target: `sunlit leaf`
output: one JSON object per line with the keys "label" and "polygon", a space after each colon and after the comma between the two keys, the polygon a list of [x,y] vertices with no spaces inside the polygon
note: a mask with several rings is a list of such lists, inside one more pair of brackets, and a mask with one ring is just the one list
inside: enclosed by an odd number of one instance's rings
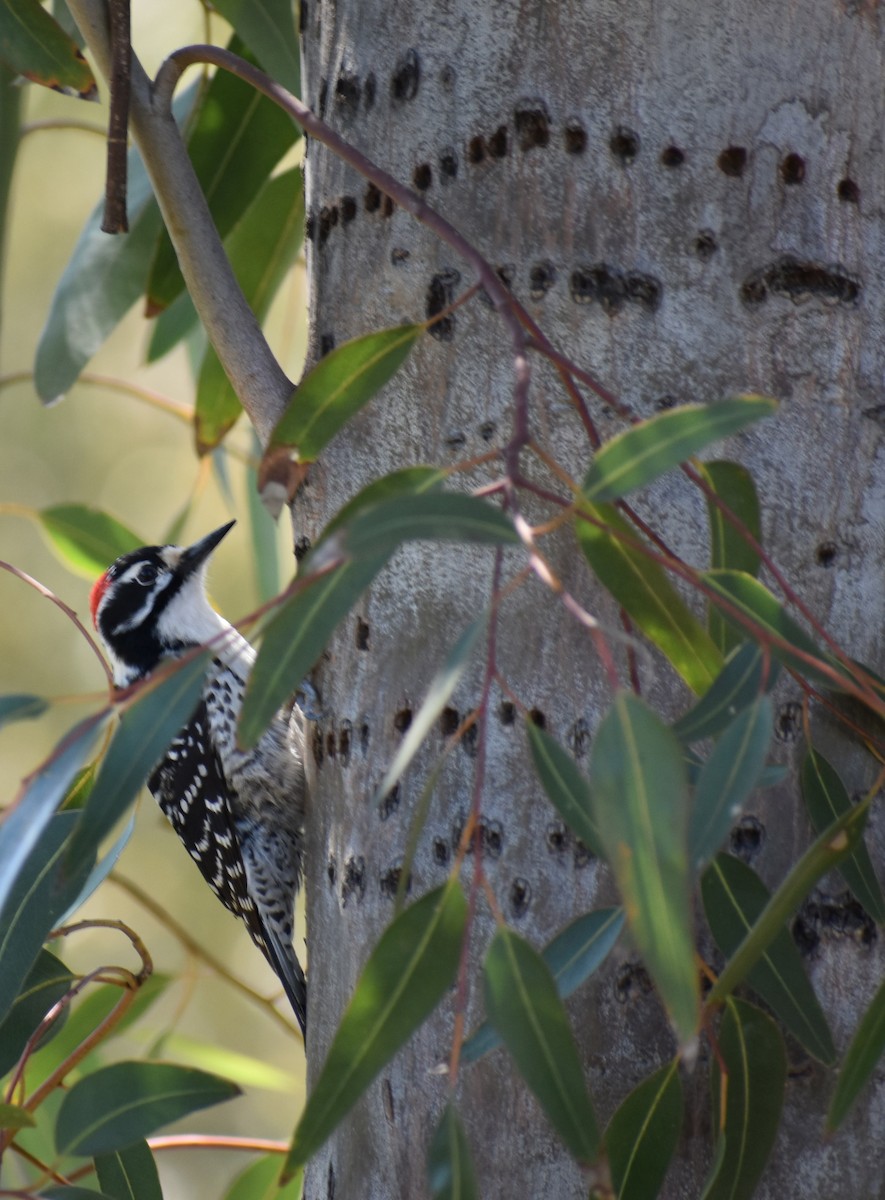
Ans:
{"label": "sunlit leaf", "polygon": [[[820,833],[852,807],[850,797],[838,774],[828,761],[811,745],[803,760],[801,770],[801,787],[807,809],[816,832]],[[854,850],[840,863],[839,870],[856,899],[877,923],[885,923],[885,900],[866,845],[861,839]]]}
{"label": "sunlit leaf", "polygon": [[613,1116],[605,1133],[605,1141],[614,1187],[618,1200],[653,1200],[658,1195],[679,1139],[683,1115],[683,1093],[678,1072],[678,1059],[644,1079],[623,1101]]}
{"label": "sunlit leaf", "polygon": [[[258,1088],[287,1095],[291,1093],[293,1082],[292,1072],[273,1062],[234,1050],[215,1041],[198,1039],[173,1031],[166,1036],[163,1043],[163,1051],[183,1065],[193,1066],[220,1075],[245,1089]],[[278,1163],[278,1171],[281,1165],[281,1159]]]}
{"label": "sunlit leaf", "polygon": [[[264,321],[275,293],[293,264],[303,239],[304,223],[303,173],[299,166],[268,180],[248,210],[225,240],[225,249],[245,298],[259,322]],[[236,420],[241,410],[241,403],[229,382],[216,352],[210,344],[206,350],[198,376],[196,406],[196,436],[198,451],[204,453],[215,447]]]}
{"label": "sunlit leaf", "polygon": [[56,1149],[58,1154],[88,1156],[105,1154],[126,1148],[171,1122],[198,1110],[232,1098],[239,1094],[239,1088],[225,1080],[198,1070],[163,1063],[121,1062],[99,1069],[79,1080],[65,1095],[58,1113],[55,1134]]}
{"label": "sunlit leaf", "polygon": [[36,1123],[32,1113],[16,1105],[5,1103],[0,1103],[0,1130],[18,1130],[33,1127]]}
{"label": "sunlit leaf", "polygon": [[[829,1065],[835,1060],[835,1048],[826,1019],[805,971],[800,953],[786,929],[782,926],[762,950],[754,966],[746,973],[746,980],[810,1054]],[[770,901],[769,891],[751,868],[732,856],[720,854],[702,877],[702,894],[705,913],[716,943],[726,956],[730,957],[747,937]]]}
{"label": "sunlit leaf", "polygon": [[100,510],[77,504],[55,506],[41,510],[37,514],[53,549],[64,564],[77,573],[89,579],[96,579],[118,557],[145,544],[144,540],[110,515]]}
{"label": "sunlit leaf", "polygon": [[[726,461],[699,463],[697,470],[718,498],[742,524],[757,544],[761,543],[761,525],[759,501],[752,477],[747,469],[738,463]],[[711,547],[710,565],[712,569],[734,569],[753,575],[757,573],[760,560],[759,554],[737,530],[713,501],[707,500]],[[709,613],[709,629],[714,641],[725,654],[741,642],[741,635],[726,623],[718,611],[712,606]]]}
{"label": "sunlit leaf", "polygon": [[591,1100],[586,1087],[576,1043],[551,972],[541,957],[526,941],[510,930],[502,928],[497,932],[486,956],[484,970],[486,1008],[490,1020],[501,1036],[523,1077],[539,1101],[547,1117],[577,1161],[590,1163],[595,1157],[600,1139]]}
{"label": "sunlit leaf", "polygon": [[689,793],[682,750],[675,736],[643,702],[630,693],[620,692],[598,728],[591,751],[589,775],[598,831],[624,902],[632,937],[659,992],[682,1045],[688,1046],[696,1036],[699,1012],[698,981],[695,965],[690,898],[691,875],[688,851]]}
{"label": "sunlit leaf", "polygon": [[223,1200],[302,1200],[303,1174],[300,1170],[280,1189],[279,1182],[283,1160],[281,1154],[268,1154],[252,1163],[238,1176],[225,1196]]}
{"label": "sunlit leaf", "polygon": [[598,503],[617,499],[657,478],[708,445],[741,430],[751,423],[774,412],[777,407],[776,401],[763,396],[742,395],[711,405],[687,405],[674,408],[650,418],[614,437],[598,452],[582,486],[582,490],[587,499]]}
{"label": "sunlit leaf", "polygon": [[312,461],[351,417],[385,385],[404,361],[417,338],[423,331],[423,325],[412,324],[373,332],[344,343],[322,358],[303,378],[271,436],[270,447],[288,446],[296,451],[300,461]]}
{"label": "sunlit leaf", "polygon": [[[41,949],[6,1016],[0,1023],[0,1077],[6,1074],[17,1062],[27,1043],[51,1008],[66,994],[75,978],[64,964],[49,951]],[[60,1015],[44,1038],[52,1037],[63,1026],[64,1020]]]}
{"label": "sunlit leaf", "polygon": [[[275,166],[300,135],[300,130],[280,108],[242,80],[227,71],[218,70],[201,94],[199,107],[189,126],[188,151],[220,236],[224,239],[249,207]],[[184,283],[168,233],[163,231],[156,249],[147,285],[149,311],[155,313],[168,306],[183,289]],[[228,48],[254,62],[254,58],[235,35]]]}
{"label": "sunlit leaf", "polygon": [[703,1192],[703,1200],[751,1200],[774,1143],[780,1119],[786,1080],[787,1061],[782,1037],[772,1019],[746,1002],[730,999],[718,1033],[718,1045],[728,1072],[724,1119],[720,1111],[721,1076],[718,1058],[713,1055],[711,1085],[715,1124],[723,1128],[725,1150],[718,1162],[718,1168]]}
{"label": "sunlit leaf", "polygon": [[885,981],[883,981],[870,1005],[862,1017],[846,1053],[839,1073],[836,1088],[828,1111],[827,1125],[830,1130],[835,1130],[841,1123],[867,1083],[885,1052]]}
{"label": "sunlit leaf", "polygon": [[429,893],[399,914],[384,932],[363,969],[296,1130],[285,1166],[286,1176],[305,1163],[324,1142],[384,1066],[437,1006],[456,975],[467,910],[466,901],[457,879]]}
{"label": "sunlit leaf", "polygon": [[680,740],[688,744],[714,737],[722,733],[740,712],[754,702],[761,693],[771,691],[778,677],[780,668],[776,662],[769,660],[767,664],[763,651],[753,643],[745,643],[730,654],[721,671],[709,689],[693,707],[672,725],[673,731]]}
{"label": "sunlit leaf", "polygon": [[97,86],[91,69],[74,41],[36,0],[0,0],[0,62],[13,71],[36,83],[84,100],[98,100]]}
{"label": "sunlit leaf", "polygon": [[359,559],[372,558],[380,554],[390,555],[406,540],[455,540],[462,542],[497,545],[515,543],[519,540],[512,522],[504,512],[487,501],[463,494],[438,492],[411,497],[406,503],[398,497],[363,510],[348,523],[343,540],[343,551]]}
{"label": "sunlit leaf", "polygon": [[473,648],[488,622],[488,615],[484,614],[464,631],[450,651],[443,665],[432,680],[426,696],[411,723],[381,783],[375,793],[374,803],[384,797],[399,780],[442,712],[470,661]]}
{"label": "sunlit leaf", "polygon": [[[254,558],[255,579],[259,600],[263,603],[275,596],[280,591],[280,557],[277,534],[277,526],[260,500],[257,484],[257,472],[251,464],[246,471],[246,499],[251,547]],[[252,436],[252,448],[256,458],[260,453],[260,443],[253,429]]]}
{"label": "sunlit leaf", "polygon": [[[565,999],[593,974],[605,959],[619,938],[624,926],[624,913],[620,907],[596,910],[578,917],[553,938],[542,950],[541,956],[552,974],[559,995]],[[492,1025],[486,1020],[462,1046],[461,1061],[467,1063],[475,1061],[501,1044],[500,1036]]]}
{"label": "sunlit leaf", "polygon": [[463,1126],[451,1101],[445,1108],[430,1145],[428,1155],[428,1178],[433,1200],[478,1200],[479,1193],[469,1146]]}
{"label": "sunlit leaf", "polygon": [[741,712],[720,737],[701,771],[696,787],[689,828],[689,848],[692,867],[696,870],[716,853],[739,816],[747,798],[756,786],[764,765],[773,730],[773,710],[771,700],[764,695]]}
{"label": "sunlit leaf", "polygon": [[293,18],[293,8],[289,0],[214,0],[213,7],[224,17],[253,52],[267,73],[295,95],[300,95],[300,48]]}
{"label": "sunlit leaf", "polygon": [[95,1167],[99,1185],[103,1194],[115,1200],[162,1200],[162,1191],[156,1165],[150,1147],[142,1139],[118,1151],[96,1156]]}
{"label": "sunlit leaf", "polygon": [[634,529],[613,506],[584,504],[581,511],[601,522],[604,528],[579,519],[575,526],[581,548],[593,571],[640,631],[663,652],[674,668],[696,693],[704,693],[722,669],[722,657],[707,632],[686,606],[669,580],[665,570],[623,539],[641,540]]}
{"label": "sunlit leaf", "polygon": [[19,720],[32,719],[40,716],[49,706],[47,701],[41,697],[28,694],[12,694],[0,696],[0,726]]}
{"label": "sunlit leaf", "polygon": [[[869,810],[870,795],[831,825],[811,846],[793,867],[731,957],[707,997],[708,1004],[713,1005],[725,999],[756,964],[821,875],[839,864],[852,849],[862,834]],[[712,866],[703,876],[706,881],[712,870]],[[718,862],[729,856],[719,856]]]}
{"label": "sunlit leaf", "polygon": [[596,857],[604,857],[590,793],[589,781],[566,750],[550,735],[529,719],[525,724],[532,759],[536,772],[549,799],[566,823]]}

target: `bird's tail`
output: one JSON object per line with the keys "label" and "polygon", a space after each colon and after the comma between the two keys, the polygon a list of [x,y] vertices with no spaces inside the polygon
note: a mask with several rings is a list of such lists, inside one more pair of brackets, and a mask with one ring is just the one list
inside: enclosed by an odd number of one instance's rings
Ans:
{"label": "bird's tail", "polygon": [[298,1021],[302,1034],[306,1038],[307,1008],[307,989],[305,975],[291,943],[285,943],[275,929],[266,926],[264,939],[268,958],[284,989]]}

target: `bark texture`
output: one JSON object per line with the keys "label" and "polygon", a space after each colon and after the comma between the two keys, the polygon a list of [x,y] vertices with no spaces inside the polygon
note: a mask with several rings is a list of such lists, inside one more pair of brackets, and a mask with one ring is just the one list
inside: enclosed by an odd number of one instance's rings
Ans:
{"label": "bark texture", "polygon": [[[752,471],[763,502],[765,543],[814,611],[855,657],[883,670],[882,556],[885,545],[883,251],[885,30],[878,0],[835,0],[826,6],[757,0],[523,1],[301,0],[308,103],[362,150],[419,190],[485,252],[552,338],[639,413],[752,389],[779,397],[781,413],[728,447]],[[457,635],[489,600],[492,554],[412,546],[401,552],[337,635],[319,674],[326,716],[315,731],[308,906],[312,1024],[308,1063],[314,1078],[368,951],[393,915],[393,896],[414,806],[444,739],[438,732],[382,809],[369,802],[408,720]],[[512,360],[496,313],[475,301],[418,350],[392,385],[330,446],[295,511],[298,530],[311,536],[362,484],[410,463],[453,463],[501,445],[511,434]],[[423,317],[473,282],[461,261],[315,144],[308,153],[313,356],[369,329]],[[532,773],[519,720],[497,692],[493,698],[483,799],[485,860],[500,906],[515,928],[540,946],[575,915],[613,899],[612,882],[555,817]],[[421,1030],[308,1169],[309,1200],[426,1196],[425,1151],[448,1088],[432,1068],[447,1057],[452,1029],[451,1004]],[[779,1139],[758,1196],[875,1200],[885,1177],[885,1084],[881,1071],[840,1134],[826,1143],[821,1130],[833,1077],[791,1044],[788,1095]],[[610,696],[586,635],[535,582],[518,591],[504,608],[499,663],[512,689],[580,759]],[[456,1100],[468,1126],[483,1196],[583,1197],[586,1187],[501,1051],[462,1072]],[[625,944],[569,1005],[601,1118],[674,1049],[672,1038],[640,965]],[[882,940],[836,878],[827,878],[800,915],[801,944],[841,1052],[883,974]],[[794,774],[790,784],[754,798],[732,844],[773,887],[810,840]],[[477,747],[468,738],[445,764],[412,869],[413,897],[444,881],[472,793]],[[532,431],[579,478],[590,458],[581,427],[551,371],[533,363]],[[709,1162],[708,1065],[704,1055],[685,1082],[689,1112],[683,1142],[663,1195],[697,1197]],[[704,503],[676,477],[649,492],[643,509],[677,551],[701,565],[707,556]],[[595,592],[574,543],[563,537],[554,553],[563,581],[615,630],[617,612]],[[874,767],[816,713],[819,741],[854,792],[871,785]],[[797,757],[801,692],[790,678],[779,685],[776,735],[785,762]],[[658,659],[641,665],[644,695],[668,714],[689,700]],[[478,702],[481,662],[454,694],[450,723]],[[491,926],[481,913],[472,941],[477,969]],[[869,839],[881,864],[885,821],[874,811]],[[481,995],[473,974],[468,1025],[482,1018]],[[597,404],[593,412],[606,436],[621,426]]]}

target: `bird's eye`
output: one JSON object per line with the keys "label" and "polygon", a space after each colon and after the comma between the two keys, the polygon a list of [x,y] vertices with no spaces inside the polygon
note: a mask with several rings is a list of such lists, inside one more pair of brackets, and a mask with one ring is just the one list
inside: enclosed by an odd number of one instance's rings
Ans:
{"label": "bird's eye", "polygon": [[158,574],[158,570],[156,566],[149,563],[145,563],[140,568],[135,578],[139,584],[148,585],[154,582]]}

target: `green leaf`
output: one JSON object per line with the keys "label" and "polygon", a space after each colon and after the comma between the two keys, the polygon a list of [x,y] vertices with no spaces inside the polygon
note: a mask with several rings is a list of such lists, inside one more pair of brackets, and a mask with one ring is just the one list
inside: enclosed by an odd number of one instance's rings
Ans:
{"label": "green leaf", "polygon": [[837,1129],[858,1097],[861,1090],[867,1083],[885,1051],[885,981],[883,981],[869,1007],[864,1014],[847,1050],[838,1076],[837,1085],[828,1111],[827,1128],[831,1131]]}
{"label": "green leaf", "polygon": [[65,1095],[58,1113],[55,1135],[56,1150],[60,1155],[100,1156],[128,1147],[166,1125],[195,1111],[234,1098],[241,1090],[227,1081],[198,1070],[161,1063],[121,1062],[99,1069],[79,1080]]}
{"label": "green leaf", "polygon": [[589,775],[598,831],[625,905],[632,937],[659,992],[683,1047],[691,1044],[696,1036],[699,1013],[698,980],[694,956],[693,927],[690,899],[691,875],[688,853],[689,793],[682,750],[674,735],[641,700],[630,693],[620,692],[597,730],[591,751]]}
{"label": "green leaf", "polygon": [[34,1118],[30,1112],[16,1105],[5,1103],[0,1103],[0,1130],[17,1130],[34,1127],[36,1123]]}
{"label": "green leaf", "polygon": [[373,798],[373,803],[377,803],[386,796],[401,777],[443,710],[467,667],[475,644],[488,623],[488,615],[484,613],[463,632],[449,653],[445,662],[432,681],[422,705],[414,717],[386,773]]}
{"label": "green leaf", "polygon": [[[761,523],[759,502],[751,474],[737,462],[716,461],[698,464],[698,471],[712,491],[741,522],[757,543],[761,545]],[[711,569],[733,569],[753,575],[757,575],[760,559],[759,554],[739,533],[713,501],[708,498],[707,504],[710,527],[711,553]],[[708,627],[714,642],[726,654],[741,642],[741,635],[727,624],[720,613],[711,606],[708,616]]]}
{"label": "green leaf", "polygon": [[717,1058],[713,1056],[711,1085],[715,1124],[723,1128],[725,1150],[718,1160],[718,1168],[704,1190],[703,1200],[751,1200],[775,1141],[783,1102],[787,1065],[784,1044],[776,1025],[768,1016],[745,1002],[730,999],[719,1031],[718,1042],[728,1073],[723,1127],[720,1111],[721,1076]]}
{"label": "green leaf", "polygon": [[145,544],[144,539],[130,530],[115,518],[100,510],[77,504],[55,506],[41,510],[37,514],[53,549],[61,561],[71,570],[89,579],[94,579],[103,573],[116,558]]}
{"label": "green leaf", "polygon": [[380,554],[391,555],[405,540],[456,540],[462,542],[499,545],[516,543],[519,539],[511,520],[503,511],[484,500],[465,494],[440,492],[424,495],[416,495],[406,500],[398,497],[363,510],[350,521],[344,532],[343,550],[357,559],[371,558]]}
{"label": "green leaf", "polygon": [[597,454],[581,488],[587,499],[598,503],[617,499],[649,483],[710,444],[734,433],[776,410],[777,402],[769,398],[753,395],[740,395],[712,405],[687,405],[674,408],[646,420],[611,439]]}
{"label": "green leaf", "polygon": [[528,943],[510,930],[501,928],[494,937],[485,959],[484,974],[486,1008],[491,1022],[499,1032],[521,1074],[539,1101],[546,1115],[574,1158],[588,1164],[596,1158],[599,1136],[591,1100],[584,1081],[578,1049],[554,980],[547,965]]}
{"label": "green leaf", "polygon": [[[335,629],[386,563],[388,556],[380,555],[372,560],[345,564],[317,578],[283,602],[263,627],[261,646],[247,685],[238,731],[239,743],[245,747],[253,746],[278,709],[292,694],[319,657]],[[332,535],[344,524],[367,508],[395,496],[414,496],[438,486],[441,472],[433,468],[417,467],[395,472],[368,485],[333,518],[312,554],[301,565],[301,572],[307,578],[316,556],[325,553]]]}
{"label": "green leaf", "polygon": [[10,695],[0,696],[0,727],[11,722],[39,717],[49,706],[48,701],[38,696],[27,694],[12,694]]}
{"label": "green leaf", "polygon": [[581,510],[604,524],[605,529],[579,519],[575,527],[581,548],[592,570],[645,636],[663,652],[674,668],[694,692],[704,693],[722,669],[722,656],[706,631],[685,605],[671,583],[664,569],[622,538],[626,535],[633,543],[641,540],[631,525],[611,506],[584,505]]}
{"label": "green leaf", "polygon": [[[602,963],[616,943],[623,929],[624,913],[620,906],[593,911],[578,917],[553,938],[544,948],[541,955],[552,975],[559,995],[566,1000]],[[462,1046],[461,1061],[467,1063],[476,1061],[501,1044],[500,1036],[489,1021],[485,1021]]]}
{"label": "green leaf", "polygon": [[644,1079],[623,1101],[613,1116],[606,1131],[605,1140],[615,1192],[619,1200],[653,1200],[658,1195],[679,1139],[683,1116],[683,1092],[678,1073],[678,1059]]}
{"label": "green leaf", "polygon": [[0,62],[27,79],[57,91],[86,100],[98,100],[97,86],[91,69],[74,41],[36,0],[0,0]]}
{"label": "green leaf", "polygon": [[[224,239],[249,207],[275,166],[300,135],[300,130],[280,108],[242,80],[224,70],[218,70],[202,93],[199,106],[190,125],[188,151],[220,236]],[[167,307],[185,287],[169,236],[164,229],[156,249],[147,286],[149,312],[157,312]],[[251,61],[255,59],[235,36],[228,48]]]}
{"label": "green leaf", "polygon": [[[302,243],[304,227],[304,198],[302,169],[296,167],[267,181],[257,197],[225,241],[225,249],[244,295],[259,323],[264,321],[274,295],[293,264]],[[213,348],[208,346],[199,372],[196,403],[196,435],[198,451],[202,454],[215,447],[234,423],[241,412],[241,405]]]}
{"label": "green leaf", "polygon": [[6,912],[10,897],[32,853],[42,838],[46,828],[76,775],[91,756],[109,715],[108,710],[81,721],[64,737],[44,764],[27,779],[12,806],[6,810],[0,823],[0,913]]}
{"label": "green leaf", "polygon": [[773,710],[771,700],[765,695],[742,711],[721,736],[701,771],[696,788],[689,826],[689,850],[692,867],[695,871],[716,853],[740,814],[746,799],[757,785],[764,766],[773,728]]}
{"label": "green leaf", "polygon": [[405,359],[425,326],[418,324],[408,324],[370,333],[344,343],[322,358],[303,378],[271,436],[270,447],[292,447],[301,462],[313,461],[335,435],[392,377]]}
{"label": "green leaf", "polygon": [[479,1193],[468,1142],[463,1126],[451,1101],[446,1106],[432,1138],[428,1154],[428,1180],[433,1200],[478,1200]]}
{"label": "green leaf", "polygon": [[300,48],[293,18],[293,7],[289,0],[214,0],[213,7],[224,17],[253,52],[267,73],[296,96],[300,94]]}
{"label": "green leaf", "polygon": [[[254,559],[256,589],[260,603],[266,603],[280,591],[280,558],[276,524],[261,501],[257,485],[257,472],[251,464],[246,470],[246,499],[250,538]],[[252,434],[252,450],[257,459],[260,455],[260,443],[253,429]]]}
{"label": "green leaf", "polygon": [[[781,604],[764,585],[749,575],[738,571],[717,570],[704,573],[701,578],[715,594],[752,623],[751,637],[769,642],[772,654],[788,667],[809,679],[832,689],[847,688],[852,691],[854,686],[845,683],[847,670],[828,654],[822,652],[813,640],[786,612]],[[749,628],[723,607],[723,617],[746,637]],[[806,654],[829,666],[836,675],[821,670],[806,660]]]}
{"label": "green leaf", "polygon": [[[47,950],[41,949],[6,1016],[0,1023],[0,1077],[6,1074],[17,1062],[27,1043],[51,1008],[67,993],[75,978],[63,963]],[[63,1013],[44,1037],[44,1042],[60,1030],[64,1021]]]}
{"label": "green leaf", "polygon": [[[835,1061],[835,1048],[826,1019],[806,974],[800,953],[788,932],[782,924],[761,951],[755,964],[746,973],[746,980],[810,1054],[827,1065]],[[752,869],[732,856],[720,854],[703,875],[701,885],[704,908],[715,941],[725,955],[730,958],[745,939],[751,936],[758,919],[770,902],[769,892]]]}
{"label": "green leaf", "polygon": [[294,1135],[284,1171],[286,1176],[302,1165],[322,1145],[379,1072],[437,1006],[456,976],[467,910],[466,901],[457,880],[452,880],[405,909],[388,927],[370,955],[339,1026]]}
{"label": "green leaf", "polygon": [[55,814],[23,865],[6,902],[0,909],[0,1019],[6,1015],[19,993],[19,989],[32,967],[48,934],[79,891],[91,865],[88,861],[81,863],[77,872],[67,876],[63,875],[68,840],[79,818],[77,813],[62,812]]}
{"label": "green leaf", "polygon": [[164,677],[149,679],[123,713],[84,807],[68,853],[68,862],[76,862],[88,851],[94,851],[135,799],[150,772],[159,761],[172,740],[185,724],[199,702],[205,673],[213,651],[205,650]]}
{"label": "green leaf", "polygon": [[150,1148],[146,1141],[140,1140],[118,1151],[96,1156],[95,1163],[97,1178],[103,1194],[115,1200],[163,1200],[158,1171]]}
{"label": "green leaf", "polygon": [[[801,787],[806,806],[815,831],[820,833],[852,807],[851,800],[838,774],[831,765],[813,746],[809,746],[801,766]],[[856,899],[878,924],[885,922],[885,900],[866,845],[862,839],[840,865],[839,870]]]}
{"label": "green leaf", "polygon": [[539,779],[548,797],[569,827],[584,843],[590,852],[597,857],[604,857],[601,839],[597,828],[589,782],[573,759],[557,741],[529,719],[525,724],[532,760]]}
{"label": "green leaf", "polygon": [[731,653],[710,688],[692,708],[673,724],[673,731],[682,742],[689,744],[717,736],[725,730],[740,712],[754,702],[759,695],[772,689],[779,675],[778,663],[769,660],[767,664],[763,651],[753,643],[745,643]]}
{"label": "green leaf", "polygon": [[238,1176],[223,1200],[302,1200],[303,1174],[300,1170],[282,1187],[278,1186],[283,1160],[279,1154],[268,1154],[252,1163]]}
{"label": "green leaf", "polygon": [[[101,230],[104,202],[99,202],[90,214],[53,296],[47,321],[39,340],[35,361],[35,387],[43,402],[55,401],[68,391],[90,359],[144,291],[150,261],[162,221],[145,168],[138,153],[132,149],[127,160],[129,233],[112,238]],[[173,113],[179,124],[185,119],[198,92],[195,83],[173,101]]]}
{"label": "green leaf", "polygon": [[[713,1005],[725,999],[755,965],[820,876],[837,865],[852,849],[862,834],[872,797],[871,793],[824,831],[794,866],[735,951],[707,998],[708,1004]],[[718,862],[729,856],[719,856]]]}

